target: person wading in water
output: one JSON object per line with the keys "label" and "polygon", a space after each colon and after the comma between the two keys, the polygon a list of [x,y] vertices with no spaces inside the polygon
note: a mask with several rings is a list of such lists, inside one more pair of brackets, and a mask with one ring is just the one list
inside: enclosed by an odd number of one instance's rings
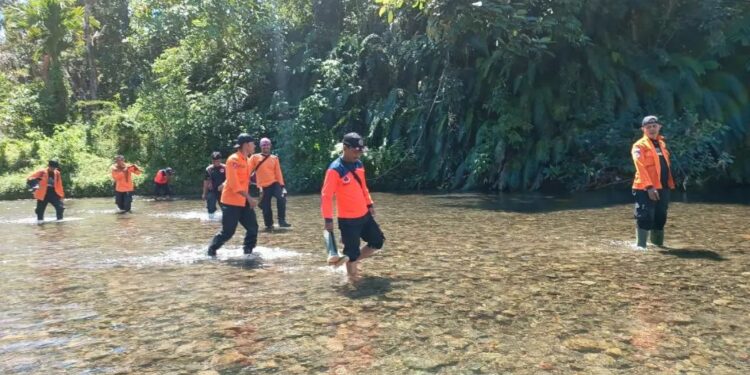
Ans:
{"label": "person wading in water", "polygon": [[168,168],[158,170],[154,178],[154,192],[155,200],[158,200],[162,195],[167,200],[169,200],[171,196],[172,192],[171,193],[170,183],[174,175],[174,170],[170,167],[166,167]]}
{"label": "person wading in water", "polygon": [[[359,278],[359,271],[358,266],[362,259],[369,257],[382,248],[386,238],[375,220],[375,211],[372,199],[366,184],[365,172],[363,163],[359,160],[365,149],[363,140],[358,133],[347,133],[343,139],[343,154],[331,163],[326,172],[321,194],[321,210],[324,221],[324,229],[333,232],[333,205],[332,201],[335,195],[339,228],[344,246],[343,252],[348,258],[346,265],[348,275],[353,282]],[[337,264],[339,259],[334,256],[328,259],[329,264]],[[360,239],[365,240],[368,244],[360,249]]]}
{"label": "person wading in water", "polygon": [[250,158],[251,179],[256,179],[255,183],[262,191],[260,203],[259,205],[263,213],[263,218],[266,232],[273,230],[273,213],[271,205],[272,198],[276,197],[279,227],[284,228],[288,228],[292,226],[286,221],[286,210],[287,194],[278,156],[271,154],[272,143],[268,137],[260,139],[261,153],[255,154]]}
{"label": "person wading in water", "polygon": [[226,159],[226,180],[222,189],[221,199],[222,207],[222,228],[213,238],[208,248],[207,254],[212,257],[216,256],[216,251],[233,236],[239,223],[247,230],[243,243],[243,254],[251,254],[257,243],[258,226],[254,209],[256,202],[249,194],[250,175],[249,162],[248,158],[255,150],[254,138],[248,134],[244,133],[239,135],[234,146],[237,151]]}
{"label": "person wading in water", "polygon": [[56,211],[56,216],[57,220],[62,220],[64,208],[63,202],[64,198],[64,193],[61,175],[59,168],[59,162],[55,160],[49,160],[47,168],[36,171],[27,178],[27,183],[30,189],[34,191],[34,197],[37,201],[36,212],[38,223],[43,223],[44,219],[44,214],[48,203],[53,205]]}
{"label": "person wading in water", "polygon": [[646,249],[649,233],[653,244],[660,247],[664,245],[664,229],[667,218],[667,213],[670,197],[670,189],[674,189],[675,185],[671,172],[670,154],[667,149],[664,137],[660,135],[661,124],[656,116],[646,116],[642,121],[643,137],[633,144],[631,151],[636,170],[632,189],[635,200],[636,238],[636,245],[642,249]]}
{"label": "person wading in water", "polygon": [[202,199],[206,201],[206,207],[208,211],[209,219],[213,219],[217,208],[217,202],[219,202],[221,197],[221,190],[226,179],[226,166],[221,161],[222,156],[220,152],[216,151],[211,154],[212,164],[206,167],[203,184]]}
{"label": "person wading in water", "polygon": [[139,175],[142,173],[140,168],[134,164],[129,165],[125,163],[125,159],[123,155],[117,155],[115,158],[115,163],[110,169],[112,178],[115,182],[115,202],[121,214],[131,212],[132,196],[134,190],[133,175]]}

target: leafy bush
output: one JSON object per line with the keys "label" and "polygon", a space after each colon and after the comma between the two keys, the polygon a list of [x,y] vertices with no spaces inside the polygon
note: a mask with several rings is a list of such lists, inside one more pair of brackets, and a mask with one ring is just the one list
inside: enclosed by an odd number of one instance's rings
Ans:
{"label": "leafy bush", "polygon": [[26,187],[26,179],[30,171],[23,171],[21,172],[17,172],[0,175],[0,199],[17,199],[32,198],[32,195],[28,191]]}
{"label": "leafy bush", "polygon": [[32,163],[32,157],[35,153],[36,147],[35,143],[19,139],[7,138],[0,141],[0,171],[15,171],[28,168]]}

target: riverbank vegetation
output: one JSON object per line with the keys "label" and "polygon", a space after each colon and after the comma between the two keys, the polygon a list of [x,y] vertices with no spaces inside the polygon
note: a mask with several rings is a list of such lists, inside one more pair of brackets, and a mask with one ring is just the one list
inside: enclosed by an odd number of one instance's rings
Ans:
{"label": "riverbank vegetation", "polygon": [[147,192],[156,169],[174,167],[177,193],[198,194],[210,151],[230,152],[233,138],[241,131],[272,138],[291,191],[317,191],[335,145],[344,133],[355,130],[366,136],[370,150],[365,160],[374,190],[428,189],[501,191],[549,188],[577,190],[619,185],[626,189],[633,172],[629,146],[639,135],[640,120],[646,113],[660,116],[673,155],[675,176],[682,186],[696,186],[711,180],[740,185],[750,183],[750,63],[750,2],[723,0],[667,0],[645,1],[593,0],[496,0],[471,2],[451,0],[213,0],[1,0],[3,22],[0,59],[0,198],[25,197],[24,176],[53,157],[60,159],[71,196],[107,195],[112,192],[107,168],[116,153],[148,170],[138,187]]}

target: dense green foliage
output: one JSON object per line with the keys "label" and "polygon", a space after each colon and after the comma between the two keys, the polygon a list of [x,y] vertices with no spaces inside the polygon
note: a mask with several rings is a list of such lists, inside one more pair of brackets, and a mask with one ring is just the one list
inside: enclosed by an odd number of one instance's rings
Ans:
{"label": "dense green foliage", "polygon": [[750,183],[750,2],[723,0],[498,0],[470,2],[451,0],[273,0],[269,2],[248,0],[31,0],[3,2],[5,40],[0,45],[0,196],[22,195],[23,175],[49,157],[61,158],[74,194],[108,194],[110,187],[107,166],[117,152],[147,168],[147,182],[156,170],[168,165],[177,169],[176,184],[180,193],[197,193],[200,188],[200,175],[212,150],[230,151],[231,140],[241,131],[273,138],[291,191],[316,191],[341,135],[356,130],[369,138],[368,175],[375,189],[442,189],[531,190],[546,186],[583,190],[627,182],[634,172],[628,147],[639,135],[638,122],[646,113],[660,116],[673,154],[677,181],[685,186],[713,179],[742,184]]}

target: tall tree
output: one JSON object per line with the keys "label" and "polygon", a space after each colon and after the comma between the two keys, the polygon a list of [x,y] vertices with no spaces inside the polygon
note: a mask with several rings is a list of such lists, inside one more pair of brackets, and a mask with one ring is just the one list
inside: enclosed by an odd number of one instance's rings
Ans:
{"label": "tall tree", "polygon": [[84,0],[84,11],[83,30],[86,47],[86,58],[88,74],[88,99],[94,100],[97,99],[98,76],[97,71],[93,45],[94,33],[92,22],[92,11],[94,0]]}
{"label": "tall tree", "polygon": [[[54,124],[65,122],[67,116],[69,96],[66,86],[62,57],[63,52],[81,43],[83,15],[84,11],[82,7],[76,6],[73,0],[31,0],[27,2],[17,3],[6,8],[6,31],[9,40],[20,43],[25,43],[32,46],[34,63],[29,67],[32,74],[38,73],[44,81],[44,91],[40,94],[40,99],[47,112],[46,117],[47,126],[45,130],[51,132]],[[37,64],[41,66],[35,70]]]}

